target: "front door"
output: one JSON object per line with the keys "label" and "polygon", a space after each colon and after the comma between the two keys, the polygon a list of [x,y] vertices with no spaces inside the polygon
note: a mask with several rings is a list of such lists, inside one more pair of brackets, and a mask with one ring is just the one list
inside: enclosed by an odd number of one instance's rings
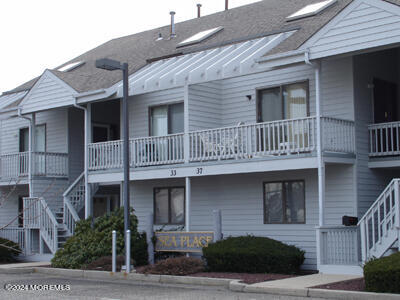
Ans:
{"label": "front door", "polygon": [[374,123],[382,123],[393,122],[398,120],[397,115],[397,84],[387,81],[378,79],[374,79],[373,83],[374,87]]}
{"label": "front door", "polygon": [[18,227],[23,227],[24,210],[23,203],[23,198],[28,197],[29,196],[19,196],[18,199]]}

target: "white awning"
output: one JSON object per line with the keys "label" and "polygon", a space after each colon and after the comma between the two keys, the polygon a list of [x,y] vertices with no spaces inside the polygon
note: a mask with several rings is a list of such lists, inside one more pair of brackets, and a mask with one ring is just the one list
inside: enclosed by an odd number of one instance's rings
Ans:
{"label": "white awning", "polygon": [[[151,91],[160,90],[183,86],[187,84],[193,84],[218,80],[248,74],[257,71],[257,68],[262,68],[258,65],[257,60],[290,36],[294,31],[276,34],[232,45],[202,51],[153,62],[129,77],[129,81],[130,95],[134,95],[146,93]],[[118,97],[122,97],[122,83],[119,83],[117,87]]]}

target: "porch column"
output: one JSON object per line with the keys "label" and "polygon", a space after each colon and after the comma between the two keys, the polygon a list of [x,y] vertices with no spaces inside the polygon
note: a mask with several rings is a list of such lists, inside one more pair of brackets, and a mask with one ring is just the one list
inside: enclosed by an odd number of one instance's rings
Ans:
{"label": "porch column", "polygon": [[84,159],[85,186],[85,219],[92,215],[93,209],[92,204],[93,204],[90,185],[88,181],[89,154],[88,149],[89,142],[90,144],[92,140],[91,134],[92,136],[91,119],[91,105],[89,102],[85,111],[85,116],[84,120],[85,124],[85,131],[84,135],[85,140]]}
{"label": "porch column", "polygon": [[191,196],[191,179],[190,177],[186,177],[185,180],[185,228],[186,232],[189,232],[190,230],[190,214]]}
{"label": "porch column", "polygon": [[[319,219],[318,228],[324,226],[325,222],[325,164],[323,160],[322,149],[322,126],[321,122],[322,110],[321,88],[320,81],[321,63],[317,62],[315,66],[315,74],[316,96],[316,111],[317,133],[317,149],[318,171],[318,187]],[[320,266],[322,261],[321,234],[319,228],[316,233],[317,253],[317,263],[318,267]]]}
{"label": "porch column", "polygon": [[189,125],[189,86],[187,83],[184,87],[184,157],[185,163],[188,163],[190,154],[189,150],[190,146],[189,133],[190,128]]}
{"label": "porch column", "polygon": [[29,192],[29,197],[34,197],[33,188],[33,177],[35,168],[35,164],[34,160],[35,158],[34,154],[35,148],[35,142],[36,122],[36,114],[32,112],[29,128],[29,149],[28,158],[29,162],[28,167],[28,172]]}

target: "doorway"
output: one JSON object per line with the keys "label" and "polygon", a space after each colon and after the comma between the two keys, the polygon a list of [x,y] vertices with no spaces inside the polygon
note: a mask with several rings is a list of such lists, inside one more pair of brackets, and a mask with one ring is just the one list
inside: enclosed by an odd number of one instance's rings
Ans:
{"label": "doorway", "polygon": [[19,196],[18,199],[18,227],[22,228],[23,226],[24,215],[23,198],[27,198],[29,196]]}
{"label": "doorway", "polygon": [[398,121],[397,108],[397,84],[384,80],[374,78],[373,82],[374,90],[373,94],[374,98],[374,123],[385,123]]}

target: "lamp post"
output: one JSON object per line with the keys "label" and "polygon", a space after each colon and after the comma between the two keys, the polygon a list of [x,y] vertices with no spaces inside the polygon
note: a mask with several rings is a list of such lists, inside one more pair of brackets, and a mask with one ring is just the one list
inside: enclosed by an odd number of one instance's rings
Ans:
{"label": "lamp post", "polygon": [[123,98],[122,102],[123,106],[123,165],[124,173],[123,192],[124,214],[124,233],[125,239],[126,261],[126,272],[129,273],[130,271],[130,250],[128,254],[128,250],[127,231],[129,228],[129,215],[130,211],[129,198],[129,180],[130,182],[129,173],[129,130],[128,99],[128,65],[129,64],[110,59],[105,58],[101,59],[97,59],[95,64],[96,68],[102,69],[110,71],[118,70],[122,70],[123,74]]}

